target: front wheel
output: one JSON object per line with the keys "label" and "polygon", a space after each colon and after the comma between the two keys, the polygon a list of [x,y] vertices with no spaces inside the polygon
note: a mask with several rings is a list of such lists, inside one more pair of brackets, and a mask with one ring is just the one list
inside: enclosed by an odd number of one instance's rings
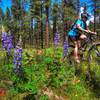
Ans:
{"label": "front wheel", "polygon": [[100,77],[100,43],[95,43],[97,44],[93,44],[89,50],[88,53],[88,69],[90,72],[94,72],[96,76]]}

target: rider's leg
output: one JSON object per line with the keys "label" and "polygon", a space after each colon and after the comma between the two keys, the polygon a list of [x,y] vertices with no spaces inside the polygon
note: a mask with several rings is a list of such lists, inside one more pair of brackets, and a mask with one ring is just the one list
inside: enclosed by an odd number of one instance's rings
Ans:
{"label": "rider's leg", "polygon": [[78,52],[78,41],[74,41],[75,46],[74,50],[74,54],[75,60],[77,63],[80,63]]}
{"label": "rider's leg", "polygon": [[78,42],[78,47],[79,49],[81,45],[80,44],[81,41],[80,40],[76,41]]}
{"label": "rider's leg", "polygon": [[80,39],[83,40],[87,39],[86,35],[82,34],[81,36],[80,34]]}
{"label": "rider's leg", "polygon": [[[87,39],[87,36],[83,34],[81,35],[80,36],[80,40],[84,40],[83,41]],[[83,46],[82,49],[84,50]]]}

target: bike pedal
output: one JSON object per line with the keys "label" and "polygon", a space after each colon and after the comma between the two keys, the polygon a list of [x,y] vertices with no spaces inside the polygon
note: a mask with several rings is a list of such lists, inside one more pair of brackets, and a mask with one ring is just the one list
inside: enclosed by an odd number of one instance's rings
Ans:
{"label": "bike pedal", "polygon": [[68,61],[69,64],[72,65],[72,61]]}
{"label": "bike pedal", "polygon": [[86,58],[82,58],[82,61],[86,61]]}
{"label": "bike pedal", "polygon": [[100,53],[96,53],[98,57],[100,57]]}

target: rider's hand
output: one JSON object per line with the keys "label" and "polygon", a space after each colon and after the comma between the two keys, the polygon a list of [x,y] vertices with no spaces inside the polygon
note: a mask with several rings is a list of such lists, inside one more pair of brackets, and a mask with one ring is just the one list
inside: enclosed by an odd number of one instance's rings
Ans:
{"label": "rider's hand", "polygon": [[95,32],[91,32],[91,34],[97,35],[97,33]]}
{"label": "rider's hand", "polygon": [[88,32],[88,33],[92,33],[89,29]]}
{"label": "rider's hand", "polygon": [[97,32],[92,33],[96,35],[97,35]]}
{"label": "rider's hand", "polygon": [[98,33],[95,32],[91,32],[93,31],[88,30],[88,33],[95,35]]}
{"label": "rider's hand", "polygon": [[87,33],[91,32],[89,30],[85,30],[86,34]]}

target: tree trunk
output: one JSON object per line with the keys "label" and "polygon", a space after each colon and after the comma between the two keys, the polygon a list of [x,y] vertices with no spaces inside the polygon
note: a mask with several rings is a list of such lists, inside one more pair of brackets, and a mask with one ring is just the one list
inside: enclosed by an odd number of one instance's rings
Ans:
{"label": "tree trunk", "polygon": [[53,21],[53,40],[54,42],[54,38],[56,31],[56,25],[57,19],[56,18],[58,17],[54,16]]}
{"label": "tree trunk", "polygon": [[41,27],[40,25],[41,29],[41,48],[43,48],[43,29],[42,16],[42,3],[41,6],[41,23],[40,21]]}
{"label": "tree trunk", "polygon": [[47,6],[46,8],[46,33],[45,40],[45,44],[46,48],[48,48],[49,38],[49,34],[48,23],[49,25],[48,18],[48,12],[49,8]]}

